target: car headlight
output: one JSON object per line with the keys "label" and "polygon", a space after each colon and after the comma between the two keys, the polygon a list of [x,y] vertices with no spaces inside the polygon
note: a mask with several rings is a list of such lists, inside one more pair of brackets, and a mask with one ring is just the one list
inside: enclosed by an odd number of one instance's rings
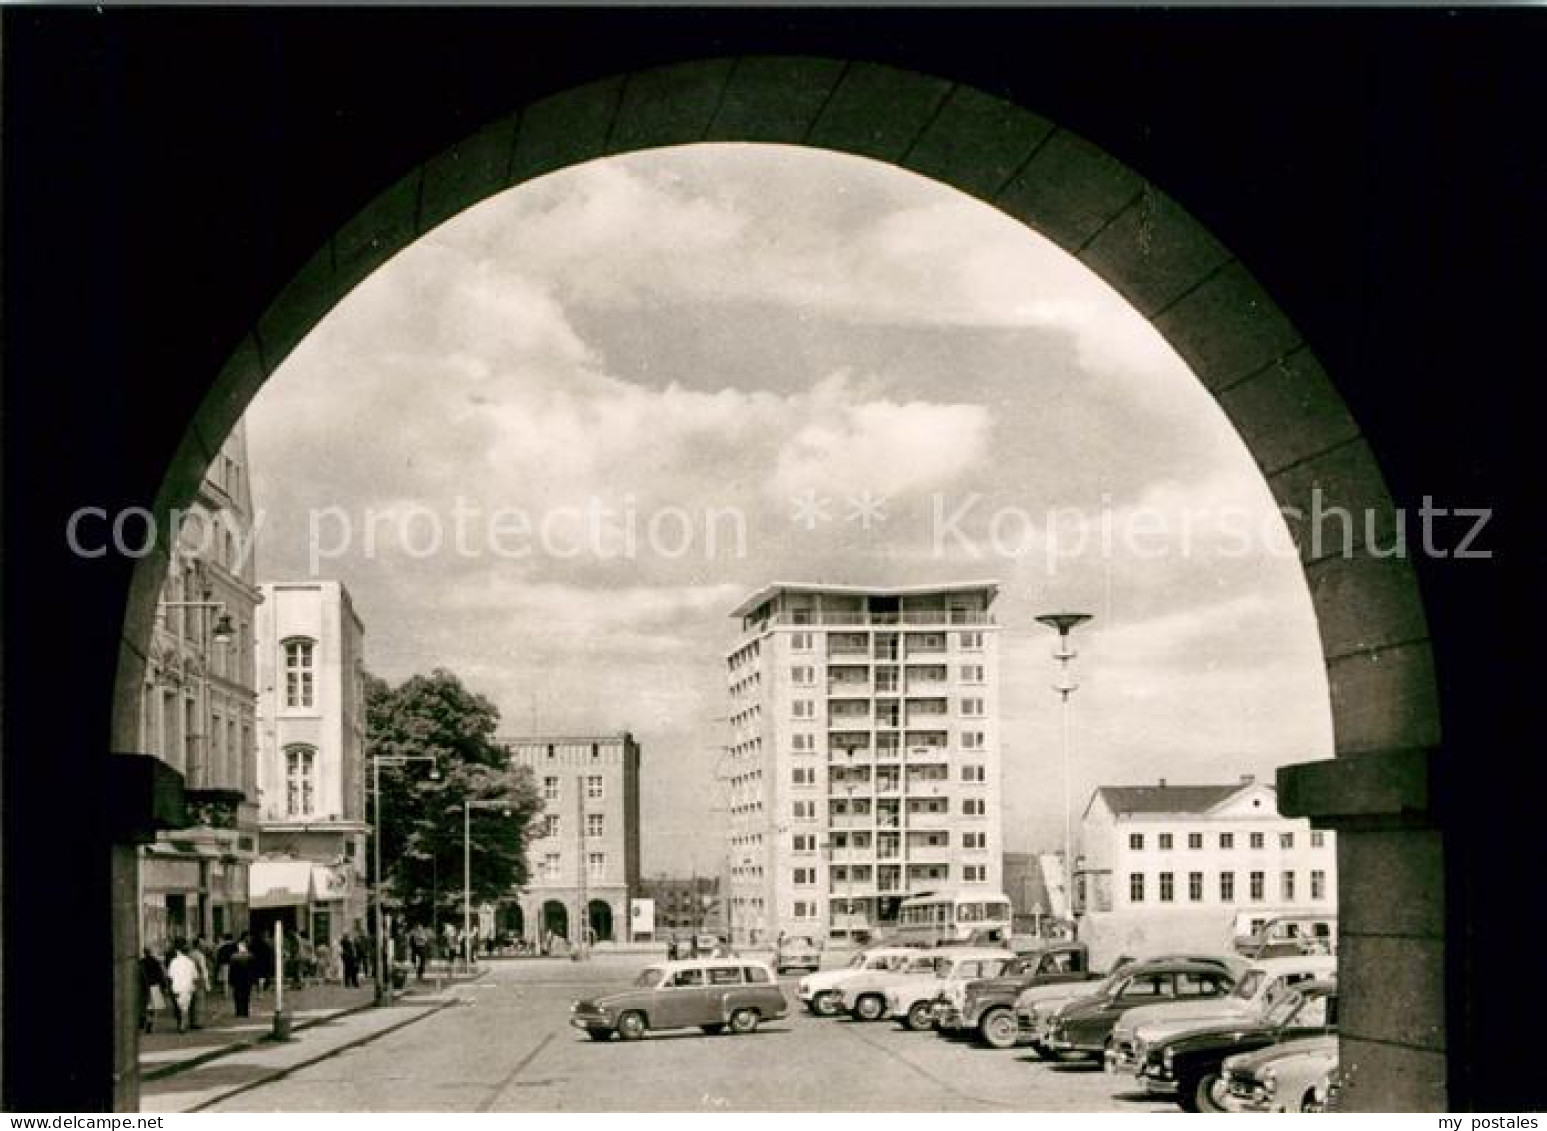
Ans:
{"label": "car headlight", "polygon": [[1263,1090],[1270,1095],[1275,1094],[1277,1085],[1275,1069],[1271,1066],[1264,1069],[1260,1075],[1260,1079]]}
{"label": "car headlight", "polygon": [[1169,1072],[1174,1068],[1174,1050],[1168,1047],[1163,1050],[1161,1059],[1163,1067]]}

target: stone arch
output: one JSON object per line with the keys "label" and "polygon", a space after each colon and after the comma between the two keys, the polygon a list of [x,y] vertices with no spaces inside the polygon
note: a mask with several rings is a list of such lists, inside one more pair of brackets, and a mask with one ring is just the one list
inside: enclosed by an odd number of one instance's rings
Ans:
{"label": "stone arch", "polygon": [[[1379,945],[1383,967],[1403,970],[1421,1004],[1419,1022],[1397,1018],[1374,991],[1346,986],[1344,1048],[1362,1048],[1397,1090],[1370,1089],[1371,1106],[1445,1107],[1443,905],[1433,891],[1439,848],[1428,814],[1429,761],[1441,734],[1430,634],[1411,561],[1357,552],[1388,541],[1399,520],[1374,452],[1310,346],[1237,257],[1160,189],[1092,143],[1025,108],[944,78],[872,64],[814,57],[746,56],[696,61],[617,75],[524,105],[415,167],[334,232],[265,310],[213,381],[163,480],[153,511],[164,536],[171,511],[189,501],[218,446],[263,384],[296,345],[351,289],[395,253],[458,212],[515,185],[578,163],[647,148],[714,141],[779,143],[824,148],[895,164],[973,195],[1054,241],[1122,293],[1183,357],[1232,421],[1282,507],[1289,508],[1324,652],[1338,759],[1280,773],[1284,811],[1351,827],[1340,848],[1343,894],[1369,881],[1375,896],[1345,921],[1346,954],[1359,956]],[[147,641],[167,558],[161,550],[140,561],[131,583],[113,716],[115,749],[134,749],[138,738]],[[1313,536],[1315,515],[1355,514],[1345,553],[1330,551]],[[1398,931],[1383,917],[1404,915]]]}
{"label": "stone arch", "polygon": [[614,941],[615,920],[611,904],[607,900],[594,899],[589,902],[587,910],[587,920],[591,934],[591,942],[609,942]]}
{"label": "stone arch", "polygon": [[541,928],[544,936],[550,935],[556,938],[569,939],[569,909],[562,900],[550,899],[543,903],[541,909]]}

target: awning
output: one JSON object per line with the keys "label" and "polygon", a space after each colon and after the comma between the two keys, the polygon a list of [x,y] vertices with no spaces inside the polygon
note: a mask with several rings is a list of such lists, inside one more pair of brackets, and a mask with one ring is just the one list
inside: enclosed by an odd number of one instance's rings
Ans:
{"label": "awning", "polygon": [[309,862],[260,860],[251,864],[249,872],[249,886],[250,908],[254,910],[269,908],[303,906],[310,902],[312,890],[311,882],[313,865]]}

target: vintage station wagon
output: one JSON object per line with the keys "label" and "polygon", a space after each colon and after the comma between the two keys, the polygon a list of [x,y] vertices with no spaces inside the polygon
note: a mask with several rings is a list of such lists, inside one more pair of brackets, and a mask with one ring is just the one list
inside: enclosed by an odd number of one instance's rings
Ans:
{"label": "vintage station wagon", "polygon": [[629,989],[579,1001],[572,1006],[570,1023],[598,1041],[606,1041],[615,1033],[623,1040],[637,1040],[650,1030],[698,1027],[706,1033],[752,1033],[762,1021],[785,1017],[787,1001],[770,968],[762,963],[739,959],[701,959],[653,964],[642,971]]}

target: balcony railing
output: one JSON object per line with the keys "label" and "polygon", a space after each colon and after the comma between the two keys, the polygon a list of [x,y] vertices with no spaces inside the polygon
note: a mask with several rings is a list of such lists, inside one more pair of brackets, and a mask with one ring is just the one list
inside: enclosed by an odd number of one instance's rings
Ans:
{"label": "balcony railing", "polygon": [[938,627],[994,625],[996,621],[991,613],[971,610],[914,610],[892,613],[877,613],[862,611],[788,611],[771,614],[763,623],[796,626],[826,627],[915,626]]}

